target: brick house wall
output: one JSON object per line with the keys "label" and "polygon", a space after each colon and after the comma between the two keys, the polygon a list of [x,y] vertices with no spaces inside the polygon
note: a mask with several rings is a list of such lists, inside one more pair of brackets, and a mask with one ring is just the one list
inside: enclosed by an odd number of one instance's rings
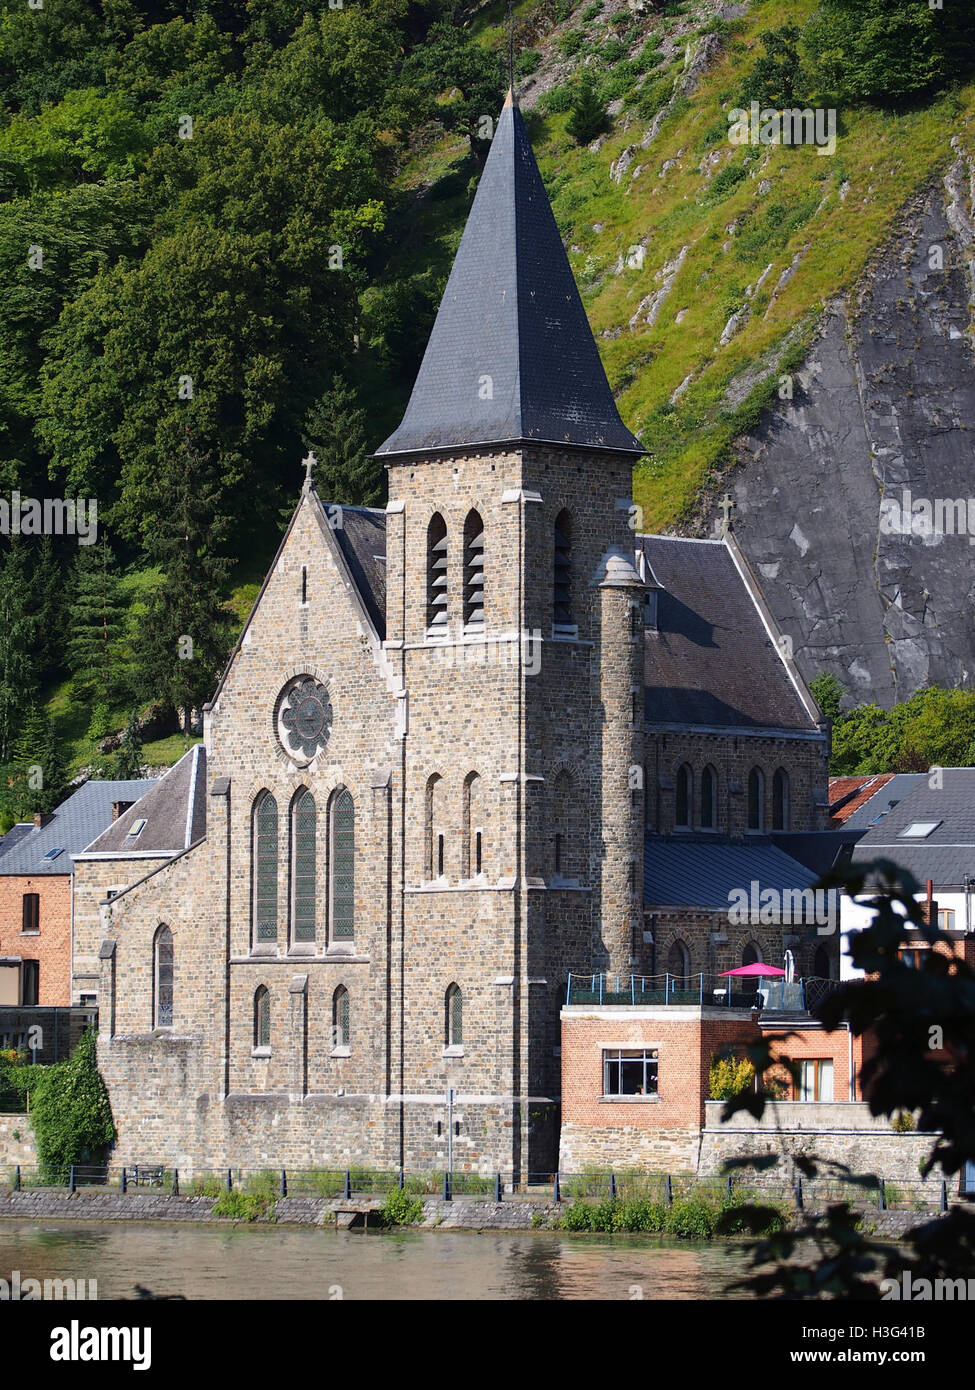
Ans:
{"label": "brick house wall", "polygon": [[[38,1004],[51,1007],[71,1004],[71,876],[43,874],[35,876],[0,876],[0,955],[15,956],[39,962],[39,983]],[[23,933],[23,896],[28,893],[37,893],[39,898],[39,932]]]}

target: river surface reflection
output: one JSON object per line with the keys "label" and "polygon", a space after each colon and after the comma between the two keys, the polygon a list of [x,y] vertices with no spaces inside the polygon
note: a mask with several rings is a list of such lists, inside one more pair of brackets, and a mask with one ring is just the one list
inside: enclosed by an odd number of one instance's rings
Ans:
{"label": "river surface reflection", "polygon": [[368,1300],[625,1300],[634,1298],[676,1300],[744,1297],[728,1286],[745,1272],[745,1256],[738,1245],[718,1243],[667,1243],[654,1237],[582,1237],[553,1233],[403,1231],[372,1233],[297,1228],[180,1226],[121,1223],[4,1220],[0,1222],[0,1279],[18,1269],[21,1277],[96,1279],[99,1300],[173,1296],[195,1299],[270,1300],[294,1298]]}

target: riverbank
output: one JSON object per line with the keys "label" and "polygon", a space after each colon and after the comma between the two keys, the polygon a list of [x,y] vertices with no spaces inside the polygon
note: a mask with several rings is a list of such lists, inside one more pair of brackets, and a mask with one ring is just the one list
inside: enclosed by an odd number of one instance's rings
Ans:
{"label": "riverbank", "polygon": [[[337,1199],[314,1197],[278,1197],[268,1215],[244,1223],[213,1213],[217,1197],[85,1190],[72,1193],[60,1190],[24,1190],[0,1195],[0,1219],[207,1224],[226,1228],[238,1224],[349,1229],[380,1229],[381,1198]],[[473,1231],[553,1231],[567,1204],[514,1199],[501,1202],[465,1199],[450,1200],[424,1199],[422,1221],[409,1225],[412,1230]],[[897,1239],[914,1226],[935,1217],[936,1213],[910,1210],[880,1211],[872,1208],[864,1212],[864,1221],[873,1234]]]}

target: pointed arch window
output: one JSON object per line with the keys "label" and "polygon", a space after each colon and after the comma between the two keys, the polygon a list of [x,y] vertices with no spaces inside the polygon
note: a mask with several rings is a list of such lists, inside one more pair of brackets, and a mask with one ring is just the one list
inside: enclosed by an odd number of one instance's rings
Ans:
{"label": "pointed arch window", "polygon": [[572,528],[570,514],[566,509],[559,513],[554,526],[553,612],[553,624],[555,628],[573,627],[572,558]]}
{"label": "pointed arch window", "polygon": [[703,829],[716,829],[717,781],[717,775],[715,769],[709,765],[704,768],[701,777],[701,788],[700,795],[701,799],[700,824]]}
{"label": "pointed arch window", "polygon": [[442,789],[442,777],[434,772],[427,780],[425,795],[424,822],[424,877],[429,880],[442,876],[444,871],[444,839],[440,821]]}
{"label": "pointed arch window", "polygon": [[741,963],[743,967],[759,963],[762,959],[760,950],[756,943],[749,941],[742,950]]}
{"label": "pointed arch window", "polygon": [[255,992],[253,1009],[254,1015],[253,1042],[254,1048],[269,1049],[271,1044],[271,1024],[270,995],[266,986],[260,985]]}
{"label": "pointed arch window", "polygon": [[691,810],[693,802],[693,777],[691,769],[688,764],[682,764],[677,772],[675,790],[675,828],[689,828],[691,824]]}
{"label": "pointed arch window", "polygon": [[275,798],[268,792],[262,792],[254,802],[252,835],[254,872],[253,896],[254,906],[254,936],[257,943],[275,942],[277,938],[278,906],[278,808]]}
{"label": "pointed arch window", "polygon": [[171,930],[167,925],[161,925],[156,932],[154,940],[154,1027],[158,1029],[173,1028],[174,989],[174,944]]}
{"label": "pointed arch window", "polygon": [[462,836],[465,876],[470,879],[483,873],[483,779],[475,772],[471,772],[465,780],[464,789]]}
{"label": "pointed arch window", "polygon": [[430,633],[446,636],[448,631],[447,592],[447,582],[448,547],[446,522],[441,514],[435,513],[428,526],[427,549],[427,628]]}
{"label": "pointed arch window", "polygon": [[292,846],[293,938],[295,942],[314,942],[316,938],[316,893],[317,865],[316,836],[317,816],[315,799],[308,790],[297,793],[292,806]]}
{"label": "pointed arch window", "polygon": [[348,789],[344,789],[335,796],[332,806],[332,938],[338,940],[348,940],[354,937],[355,877],[355,856],[354,803]]}
{"label": "pointed arch window", "polygon": [[689,988],[690,964],[690,954],[686,945],[681,939],[673,941],[668,954],[667,972],[672,977],[674,988],[685,989]]}
{"label": "pointed arch window", "polygon": [[482,518],[476,510],[472,510],[465,521],[464,534],[464,560],[463,621],[465,628],[480,628],[484,626],[485,617],[484,602],[484,528]]}
{"label": "pointed arch window", "polygon": [[772,788],[772,829],[785,831],[789,828],[789,780],[787,772],[780,767],[774,774]]}
{"label": "pointed arch window", "polygon": [[764,776],[759,768],[753,767],[748,775],[747,796],[748,829],[754,831],[760,831],[764,829]]}
{"label": "pointed arch window", "polygon": [[453,982],[447,989],[445,999],[445,1046],[450,1047],[461,1047],[463,1043],[463,1004],[461,988]]}
{"label": "pointed arch window", "polygon": [[332,1005],[332,1026],[333,1048],[350,1048],[350,998],[348,989],[344,985],[340,985],[334,990]]}

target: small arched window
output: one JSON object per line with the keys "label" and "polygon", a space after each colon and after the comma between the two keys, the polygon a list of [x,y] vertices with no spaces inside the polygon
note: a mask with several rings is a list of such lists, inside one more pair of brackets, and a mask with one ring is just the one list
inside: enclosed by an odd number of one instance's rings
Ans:
{"label": "small arched window", "polygon": [[758,945],[753,942],[748,942],[742,950],[741,963],[742,967],[747,966],[757,963],[761,961],[761,954]]}
{"label": "small arched window", "polygon": [[429,523],[427,542],[427,628],[431,633],[446,635],[448,628],[447,563],[447,529],[443,516],[436,512]]}
{"label": "small arched window", "polygon": [[317,870],[316,825],[317,820],[315,799],[308,790],[298,792],[292,803],[292,902],[293,938],[295,942],[314,942],[316,938],[316,892]]}
{"label": "small arched window", "polygon": [[824,945],[819,945],[815,950],[813,962],[813,972],[814,976],[824,979],[831,979],[831,960],[829,950]]}
{"label": "small arched window", "polygon": [[553,624],[556,628],[573,626],[572,561],[572,530],[570,514],[564,509],[556,519],[554,530],[553,609]]}
{"label": "small arched window", "polygon": [[276,800],[268,791],[260,793],[254,804],[252,836],[254,865],[254,937],[258,943],[276,941],[278,912],[278,810]]}
{"label": "small arched window", "polygon": [[463,1011],[462,998],[462,993],[458,985],[452,983],[447,989],[445,999],[445,1042],[447,1047],[459,1047],[463,1045],[462,1015]]}
{"label": "small arched window", "polygon": [[154,940],[154,1027],[158,1029],[173,1028],[174,989],[174,947],[172,933],[168,926],[162,924],[156,932]]}
{"label": "small arched window", "polygon": [[424,820],[424,876],[428,881],[444,875],[444,837],[441,819],[443,790],[441,774],[433,773],[427,780],[425,795]]}
{"label": "small arched window", "polygon": [[764,775],[759,768],[753,767],[748,775],[747,794],[747,800],[748,830],[759,831],[764,830]]}
{"label": "small arched window", "polygon": [[689,989],[690,963],[690,953],[685,943],[680,939],[673,941],[668,954],[668,960],[667,971],[673,978],[674,987],[681,989]]}
{"label": "small arched window", "polygon": [[483,873],[483,820],[484,816],[483,795],[483,779],[476,773],[472,771],[465,780],[464,790],[462,837],[465,869],[467,878],[475,877]]}
{"label": "small arched window", "polygon": [[675,790],[675,826],[681,828],[689,828],[691,824],[691,810],[693,802],[693,776],[690,768],[686,763],[677,770]]}
{"label": "small arched window", "polygon": [[485,617],[484,602],[484,528],[482,519],[477,511],[472,510],[465,521],[464,536],[463,617],[464,628],[480,628],[484,626]]}
{"label": "small arched window", "polygon": [[772,791],[772,829],[784,831],[788,829],[789,813],[789,780],[788,775],[784,769],[780,768],[774,773]]}
{"label": "small arched window", "polygon": [[700,824],[703,829],[716,829],[717,789],[717,775],[715,769],[709,765],[704,768],[701,777],[700,800]]}
{"label": "small arched window", "polygon": [[332,892],[331,935],[334,940],[352,939],[354,935],[355,891],[355,849],[354,804],[348,789],[343,789],[333,798],[331,812],[331,864]]}
{"label": "small arched window", "polygon": [[340,985],[334,990],[332,1006],[332,1026],[333,1048],[350,1047],[350,999],[349,992],[344,985]]}
{"label": "small arched window", "polygon": [[253,1035],[255,1048],[270,1048],[271,1042],[271,1029],[270,996],[266,986],[262,985],[257,988],[254,997],[254,1026]]}

